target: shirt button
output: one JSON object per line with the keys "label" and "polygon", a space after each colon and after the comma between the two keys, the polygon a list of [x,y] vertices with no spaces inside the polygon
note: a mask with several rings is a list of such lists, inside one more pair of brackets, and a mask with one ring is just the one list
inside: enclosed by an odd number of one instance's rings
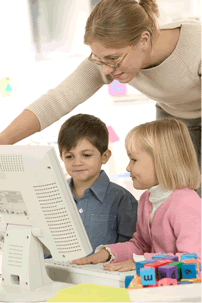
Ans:
{"label": "shirt button", "polygon": [[78,210],[80,211],[78,212],[83,213],[83,209],[82,208]]}

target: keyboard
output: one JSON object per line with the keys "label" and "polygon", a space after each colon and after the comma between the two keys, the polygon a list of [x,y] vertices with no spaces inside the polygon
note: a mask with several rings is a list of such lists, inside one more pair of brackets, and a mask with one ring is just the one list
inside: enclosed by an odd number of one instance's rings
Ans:
{"label": "keyboard", "polygon": [[52,259],[44,259],[45,263],[47,272],[51,279],[55,281],[71,283],[71,284],[76,285],[82,283],[89,283],[101,285],[114,287],[125,288],[125,277],[131,275],[136,276],[136,271],[134,270],[125,272],[111,271],[106,271],[103,267],[103,263],[95,264],[80,265],[72,264],[68,264],[71,262],[59,262]]}

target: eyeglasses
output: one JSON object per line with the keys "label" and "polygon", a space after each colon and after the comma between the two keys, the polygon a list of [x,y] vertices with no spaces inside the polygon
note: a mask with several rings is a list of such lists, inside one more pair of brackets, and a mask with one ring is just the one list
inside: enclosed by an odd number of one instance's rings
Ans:
{"label": "eyeglasses", "polygon": [[109,62],[104,62],[100,60],[102,59],[95,59],[97,58],[92,52],[90,55],[88,59],[92,62],[93,62],[99,65],[105,65],[111,68],[119,68],[123,61],[129,53],[133,45],[131,45],[123,57],[120,62],[116,63],[112,63],[112,64]]}

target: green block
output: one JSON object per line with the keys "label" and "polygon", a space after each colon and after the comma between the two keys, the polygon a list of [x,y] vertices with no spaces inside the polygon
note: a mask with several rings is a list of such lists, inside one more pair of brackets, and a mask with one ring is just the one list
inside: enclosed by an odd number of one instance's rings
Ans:
{"label": "green block", "polygon": [[169,265],[176,266],[177,267],[178,275],[178,280],[181,280],[182,276],[181,269],[181,265],[182,267],[183,262],[173,262],[166,264]]}

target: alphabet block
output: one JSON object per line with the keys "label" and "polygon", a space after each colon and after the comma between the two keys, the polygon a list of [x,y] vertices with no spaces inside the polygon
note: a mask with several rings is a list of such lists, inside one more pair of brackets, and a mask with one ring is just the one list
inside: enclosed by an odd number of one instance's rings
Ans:
{"label": "alphabet block", "polygon": [[160,260],[155,262],[154,262],[150,264],[146,264],[145,263],[144,268],[153,267],[155,269],[156,275],[156,279],[159,280],[159,276],[158,269],[159,267],[167,264],[173,261],[169,260]]}
{"label": "alphabet block", "polygon": [[112,96],[117,95],[125,95],[126,93],[126,84],[122,83],[121,84],[118,80],[114,80],[111,84],[108,85],[109,90],[109,94]]}
{"label": "alphabet block", "polygon": [[164,286],[177,285],[177,280],[175,279],[165,278],[158,281],[158,286]]}
{"label": "alphabet block", "polygon": [[187,280],[185,281],[180,280],[182,281],[178,281],[177,285],[178,283],[178,285],[183,284],[192,284],[193,282]]}
{"label": "alphabet block", "polygon": [[200,272],[200,264],[198,260],[196,259],[186,259],[181,262],[186,263],[197,263],[197,268],[199,274]]}
{"label": "alphabet block", "polygon": [[174,262],[166,264],[169,265],[176,266],[177,267],[178,275],[178,280],[180,280],[182,276],[181,271],[181,267],[183,263],[184,262]]}
{"label": "alphabet block", "polygon": [[141,268],[140,271],[141,280],[141,284],[145,286],[146,285],[155,285],[156,283],[155,273],[155,269],[153,268]]}
{"label": "alphabet block", "polygon": [[144,267],[145,264],[149,264],[155,262],[152,260],[146,260],[142,261],[136,262],[136,274],[139,275],[140,275],[140,269]]}
{"label": "alphabet block", "polygon": [[168,278],[174,279],[178,279],[178,274],[177,267],[175,266],[169,265],[165,265],[158,268],[159,279]]}
{"label": "alphabet block", "polygon": [[128,289],[137,289],[142,288],[144,287],[140,284],[138,284],[137,277],[136,275],[130,283],[128,287]]}
{"label": "alphabet block", "polygon": [[195,253],[185,253],[181,255],[181,257],[180,262],[187,259],[197,259],[197,254]]}
{"label": "alphabet block", "polygon": [[174,262],[178,262],[179,260],[178,256],[165,256],[167,257],[163,257],[162,260],[166,260],[164,259],[169,260],[169,259],[172,260]]}
{"label": "alphabet block", "polygon": [[181,268],[182,274],[182,278],[185,279],[192,279],[197,278],[197,263],[185,263],[183,264],[182,264]]}
{"label": "alphabet block", "polygon": [[153,255],[152,259],[159,259],[160,257],[160,259],[167,256],[166,254],[158,254],[154,256]]}
{"label": "alphabet block", "polygon": [[132,280],[133,280],[134,276],[126,276],[125,279],[125,288],[128,288],[129,285]]}

